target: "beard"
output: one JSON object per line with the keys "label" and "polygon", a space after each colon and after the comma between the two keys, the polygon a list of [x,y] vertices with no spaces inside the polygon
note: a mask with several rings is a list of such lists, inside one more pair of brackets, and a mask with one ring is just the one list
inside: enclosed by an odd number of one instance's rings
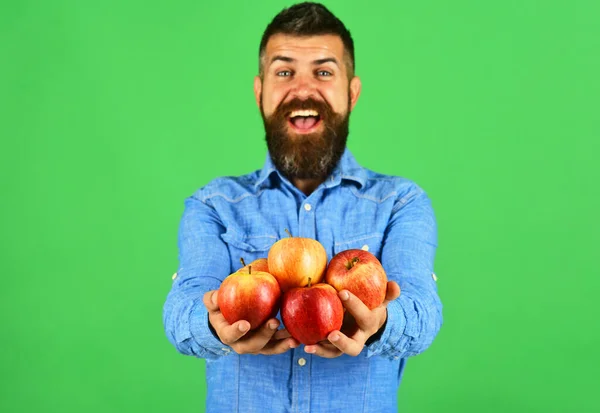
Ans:
{"label": "beard", "polygon": [[[295,179],[325,179],[332,173],[344,152],[349,132],[350,96],[348,98],[348,108],[346,113],[341,114],[334,112],[326,102],[317,100],[311,98],[304,100],[296,98],[286,103],[280,104],[272,115],[267,118],[264,114],[261,95],[261,103],[260,108],[265,129],[267,146],[273,163],[280,172],[290,180]],[[293,110],[312,109],[317,111],[322,125],[319,131],[306,134],[294,133],[289,123],[289,115]]]}

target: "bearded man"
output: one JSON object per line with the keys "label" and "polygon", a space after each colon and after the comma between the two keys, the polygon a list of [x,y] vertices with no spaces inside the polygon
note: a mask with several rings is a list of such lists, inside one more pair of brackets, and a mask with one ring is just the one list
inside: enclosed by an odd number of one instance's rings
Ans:
{"label": "bearded man", "polygon": [[[349,130],[349,117],[361,93],[361,81],[355,74],[354,44],[349,31],[328,9],[317,3],[301,3],[281,11],[266,28],[259,49],[259,74],[254,81],[254,94],[264,122],[268,152],[263,168],[243,176],[216,178],[187,199],[179,231],[179,267],[164,306],[163,319],[167,337],[180,353],[206,359],[207,412],[391,412],[397,410],[397,395],[407,358],[428,349],[442,325],[442,305],[438,296],[433,266],[437,240],[437,226],[429,198],[417,184],[401,177],[380,174],[360,166],[346,147]],[[285,228],[296,236],[317,239],[325,248],[329,260],[339,252],[352,248],[368,250],[380,259],[389,279],[384,303],[372,310],[346,289],[338,293],[347,312],[343,327],[315,345],[302,345],[283,328],[279,315],[252,332],[246,319],[229,324],[218,309],[218,287],[227,276],[241,267],[240,256],[248,262],[266,256],[273,243],[286,236]]]}

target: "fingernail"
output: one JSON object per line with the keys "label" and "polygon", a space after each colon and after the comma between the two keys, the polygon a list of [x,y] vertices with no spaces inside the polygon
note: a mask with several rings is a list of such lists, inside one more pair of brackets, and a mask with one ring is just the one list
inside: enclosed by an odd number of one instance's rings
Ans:
{"label": "fingernail", "polygon": [[336,334],[332,334],[330,338],[330,341],[337,341],[339,338],[340,337]]}
{"label": "fingernail", "polygon": [[240,323],[238,327],[241,332],[244,332],[248,330],[248,325],[245,323]]}
{"label": "fingernail", "polygon": [[349,299],[349,295],[348,292],[344,291],[339,295],[341,295],[341,299],[345,301]]}
{"label": "fingernail", "polygon": [[305,351],[306,353],[310,353],[311,354],[315,352],[315,348],[311,347],[307,347],[309,346],[305,347]]}
{"label": "fingernail", "polygon": [[278,327],[277,323],[273,322],[269,324],[269,328],[273,330],[274,330]]}

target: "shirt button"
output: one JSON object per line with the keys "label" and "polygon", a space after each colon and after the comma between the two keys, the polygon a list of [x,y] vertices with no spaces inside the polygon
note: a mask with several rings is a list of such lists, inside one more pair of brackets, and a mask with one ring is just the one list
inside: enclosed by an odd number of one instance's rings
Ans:
{"label": "shirt button", "polygon": [[369,251],[369,247],[366,243],[365,245],[363,245],[361,249],[365,251]]}
{"label": "shirt button", "polygon": [[300,358],[298,361],[298,363],[300,366],[304,366],[306,364],[306,360],[304,358]]}
{"label": "shirt button", "polygon": [[437,282],[438,279],[435,273],[432,273],[432,278],[435,279],[433,280]]}
{"label": "shirt button", "polygon": [[177,272],[172,275],[172,280],[175,280],[176,279],[178,274],[177,273]]}
{"label": "shirt button", "polygon": [[304,205],[304,209],[307,211],[309,211],[313,208],[312,207],[309,203],[305,203]]}

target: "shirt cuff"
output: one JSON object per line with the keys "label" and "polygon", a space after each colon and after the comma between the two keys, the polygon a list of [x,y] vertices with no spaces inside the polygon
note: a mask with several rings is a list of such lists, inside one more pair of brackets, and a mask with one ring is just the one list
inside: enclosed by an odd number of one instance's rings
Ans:
{"label": "shirt cuff", "polygon": [[222,343],[213,331],[212,327],[209,322],[209,318],[208,313],[204,305],[200,304],[192,312],[190,316],[190,328],[193,339],[199,346],[205,349],[205,350],[218,356],[224,356],[229,354],[232,350],[232,348]]}
{"label": "shirt cuff", "polygon": [[378,355],[392,359],[400,359],[401,349],[397,347],[403,335],[406,324],[406,319],[399,300],[397,299],[387,304],[387,317],[384,328],[379,338],[367,346],[367,357],[370,357]]}

